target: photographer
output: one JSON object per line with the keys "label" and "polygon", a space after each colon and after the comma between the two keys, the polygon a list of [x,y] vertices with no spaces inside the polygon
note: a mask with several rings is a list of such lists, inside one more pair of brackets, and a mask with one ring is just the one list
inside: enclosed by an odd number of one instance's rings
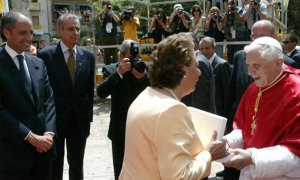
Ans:
{"label": "photographer", "polygon": [[[210,9],[210,13],[208,17],[207,18],[205,25],[205,30],[204,35],[211,37],[215,39],[215,42],[222,42],[224,39],[224,35],[222,31],[223,26],[222,25],[222,18],[220,14],[219,13],[219,8],[215,7],[213,7]],[[223,47],[222,45],[218,45],[216,48],[216,52],[218,56],[223,57]]]}
{"label": "photographer", "polygon": [[124,40],[121,46],[119,54],[120,56],[120,62],[114,63],[103,67],[102,71],[104,76],[104,80],[102,82],[97,88],[97,93],[100,98],[105,98],[111,95],[111,111],[109,128],[108,132],[108,136],[112,143],[112,148],[114,171],[115,179],[117,180],[119,176],[122,167],[124,154],[125,132],[127,113],[130,105],[133,101],[149,84],[149,77],[144,65],[143,72],[139,72],[140,68],[135,65],[142,63],[139,59],[138,61],[139,51],[137,47],[139,45],[136,41],[130,40]]}
{"label": "photographer", "polygon": [[169,20],[168,19],[170,25],[172,25],[172,33],[175,34],[181,32],[189,32],[189,30],[191,22],[190,16],[188,12],[184,11],[184,10],[181,4],[175,4],[174,6],[174,10],[172,14],[170,15]]}
{"label": "photographer", "polygon": [[149,25],[148,30],[154,38],[154,43],[158,43],[162,40],[162,36],[164,36],[164,38],[168,37],[170,31],[169,26],[167,19],[166,13],[165,13],[163,9],[159,8],[154,15]]}
{"label": "photographer", "polygon": [[[222,21],[224,31],[225,39],[228,41],[242,41],[246,40],[245,34],[246,28],[245,23],[242,19],[242,10],[241,8],[237,6],[237,4],[235,0],[229,0],[228,3],[227,7],[225,9],[225,13],[224,17]],[[227,50],[228,50],[227,54],[229,63],[233,64],[234,57],[234,53],[238,51],[243,49],[243,45],[227,45]]]}
{"label": "photographer", "polygon": [[140,25],[139,17],[135,16],[135,9],[131,7],[127,9],[125,9],[124,8],[123,13],[121,17],[121,29],[124,33],[124,40],[128,39],[132,39],[133,40],[138,41],[137,33],[137,29]]}
{"label": "photographer", "polygon": [[246,5],[242,16],[244,22],[247,22],[247,33],[248,39],[246,40],[251,40],[250,36],[251,34],[251,30],[254,23],[259,20],[267,19],[267,9],[266,5],[258,0],[250,0],[250,2]]}
{"label": "photographer", "polygon": [[196,5],[193,6],[191,12],[192,10],[192,15],[193,17],[191,22],[190,32],[194,32],[196,34],[197,38],[199,38],[203,37],[204,30],[205,26],[206,19],[203,15],[202,17],[202,11],[200,6],[196,4]]}
{"label": "photographer", "polygon": [[[102,25],[101,29],[102,31],[102,45],[113,45],[118,44],[117,24],[120,20],[118,13],[112,10],[112,7],[110,1],[106,0],[102,2],[103,7],[103,11],[99,16],[99,20]],[[113,63],[117,58],[117,48],[105,48],[104,51],[104,63],[107,64]]]}

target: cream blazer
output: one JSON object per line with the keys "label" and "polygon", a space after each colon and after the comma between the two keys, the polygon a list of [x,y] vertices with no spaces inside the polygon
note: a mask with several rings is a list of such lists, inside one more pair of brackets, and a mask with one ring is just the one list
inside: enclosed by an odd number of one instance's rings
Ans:
{"label": "cream blazer", "polygon": [[131,105],[128,112],[126,128],[125,151],[123,165],[119,179],[124,180],[167,180],[184,179],[197,180],[209,176],[211,168],[211,154],[207,151],[203,150],[203,146],[199,138],[196,133],[192,122],[190,113],[185,105],[179,101],[171,97],[172,96],[163,90],[159,90],[148,87],[141,93]]}

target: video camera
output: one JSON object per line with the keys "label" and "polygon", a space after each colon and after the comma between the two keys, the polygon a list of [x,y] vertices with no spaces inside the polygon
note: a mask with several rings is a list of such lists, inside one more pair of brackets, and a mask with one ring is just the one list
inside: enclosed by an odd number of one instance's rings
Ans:
{"label": "video camera", "polygon": [[129,20],[131,16],[132,17],[133,17],[133,13],[136,11],[133,9],[124,9],[122,15],[121,16],[121,20]]}
{"label": "video camera", "polygon": [[146,68],[146,64],[142,61],[139,58],[139,48],[137,43],[133,43],[133,41],[130,45],[130,51],[131,55],[132,55],[130,59],[131,67],[138,71],[138,72],[142,73],[144,72]]}

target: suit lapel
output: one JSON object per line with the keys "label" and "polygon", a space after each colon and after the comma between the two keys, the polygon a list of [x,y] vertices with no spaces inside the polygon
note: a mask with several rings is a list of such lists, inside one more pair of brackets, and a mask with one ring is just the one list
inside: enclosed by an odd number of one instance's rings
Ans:
{"label": "suit lapel", "polygon": [[29,99],[28,100],[32,102],[32,105],[34,105],[34,102],[32,97],[29,93],[25,87],[25,86],[20,73],[16,65],[13,60],[10,56],[6,51],[4,48],[1,52],[1,58],[0,56],[1,62],[7,71],[9,77],[10,77],[17,83],[15,83],[20,89],[24,94],[25,97]]}
{"label": "suit lapel", "polygon": [[294,49],[290,55],[289,56],[289,57],[293,57],[297,52],[297,49]]}
{"label": "suit lapel", "polygon": [[246,62],[246,54],[244,50],[243,52],[242,57],[242,61],[244,62],[240,63],[243,65],[241,65],[242,71],[245,75],[243,75],[244,79],[246,85],[249,85],[252,81],[252,77],[248,75],[248,68]]}
{"label": "suit lapel", "polygon": [[217,57],[216,55],[211,64],[214,69],[217,64],[218,62]]}
{"label": "suit lapel", "polygon": [[[33,103],[38,103],[38,97],[40,97],[39,86],[40,86],[37,73],[38,72],[40,67],[34,63],[34,59],[33,61],[28,55],[25,55],[25,59],[27,64],[30,76],[32,84],[33,91],[33,95],[31,97],[33,98],[31,98]],[[39,104],[35,104],[37,105]]]}
{"label": "suit lapel", "polygon": [[86,60],[86,56],[84,56],[84,54],[81,48],[77,47],[76,62],[76,80],[80,74],[81,70],[84,69],[85,64]]}

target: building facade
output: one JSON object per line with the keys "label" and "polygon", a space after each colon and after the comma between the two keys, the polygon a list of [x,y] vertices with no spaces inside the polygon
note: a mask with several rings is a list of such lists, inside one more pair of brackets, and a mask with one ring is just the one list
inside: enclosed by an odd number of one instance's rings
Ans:
{"label": "building facade", "polygon": [[34,36],[33,43],[38,48],[38,43],[40,39],[44,39],[49,43],[51,37],[58,37],[56,30],[56,21],[60,14],[68,12],[68,13],[72,13],[78,16],[83,26],[92,26],[92,14],[90,6],[86,0],[12,0],[12,9],[16,11],[21,12],[25,14],[30,17],[33,23]]}

